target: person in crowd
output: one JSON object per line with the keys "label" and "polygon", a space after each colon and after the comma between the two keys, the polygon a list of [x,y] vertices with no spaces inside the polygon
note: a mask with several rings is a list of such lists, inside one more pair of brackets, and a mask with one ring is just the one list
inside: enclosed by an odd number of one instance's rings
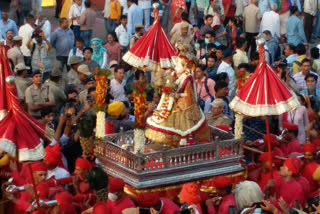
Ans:
{"label": "person in crowd", "polygon": [[277,7],[275,4],[271,4],[270,9],[272,10],[264,12],[260,25],[260,32],[263,32],[267,30],[271,32],[272,37],[279,38],[281,37],[280,32],[280,17],[278,13],[276,13],[277,9]]}
{"label": "person in crowd", "polygon": [[210,54],[209,56],[208,54],[207,61],[207,65],[205,71],[206,74],[209,78],[214,79],[216,77],[217,71],[217,67],[215,65],[216,61],[217,63],[217,59],[216,55],[212,54]]}
{"label": "person in crowd", "polygon": [[113,60],[120,62],[121,56],[121,45],[117,42],[117,38],[115,33],[109,33],[107,37],[108,38],[108,42],[104,45],[104,47],[107,51],[108,55],[108,64]]}
{"label": "person in crowd", "polygon": [[296,46],[301,43],[303,42],[307,42],[307,41],[304,30],[303,29],[303,25],[301,21],[298,17],[299,12],[297,7],[296,6],[292,6],[290,9],[291,16],[288,19],[286,25],[286,34],[288,42],[288,43],[292,44]]}
{"label": "person in crowd", "polygon": [[43,85],[41,82],[41,73],[38,69],[38,71],[34,71],[32,74],[32,85],[27,88],[25,92],[25,97],[26,103],[28,107],[28,113],[32,116],[37,119],[40,119],[40,110],[43,108],[54,107],[55,103],[52,93],[49,88],[49,86]]}
{"label": "person in crowd", "polygon": [[27,66],[31,66],[31,52],[27,45],[28,42],[30,38],[37,36],[33,34],[34,30],[34,16],[30,14],[26,16],[26,23],[20,27],[19,32],[19,36],[23,37],[22,42],[21,50],[24,56],[25,63]]}
{"label": "person in crowd", "polygon": [[11,64],[12,69],[14,69],[17,64],[22,63],[24,64],[25,63],[23,54],[20,47],[22,46],[22,42],[23,38],[19,36],[15,36],[13,39],[13,42],[14,46],[10,49],[8,50],[7,55]]}
{"label": "person in crowd", "polygon": [[28,14],[30,14],[30,13],[32,9],[32,1],[30,0],[25,1],[23,0],[18,0],[17,15],[18,13],[18,20],[17,24],[18,26],[22,26],[24,23],[25,19]]}
{"label": "person in crowd", "polygon": [[313,25],[315,17],[317,12],[317,8],[318,2],[315,0],[305,0],[304,3],[304,30],[306,37],[307,41],[310,42],[313,32]]}
{"label": "person in crowd", "polygon": [[72,56],[75,56],[84,57],[84,48],[85,50],[84,44],[84,40],[80,37],[78,37],[75,42],[75,47],[72,48],[69,52],[68,61],[68,65],[70,65],[70,60]]}
{"label": "person in crowd", "polygon": [[145,31],[144,30],[144,26],[139,24],[137,25],[135,25],[135,34],[130,38],[129,43],[129,47],[132,48],[132,47],[136,42],[137,41],[141,38]]}
{"label": "person in crowd", "polygon": [[125,120],[123,119],[127,117],[128,112],[125,107],[125,103],[116,101],[108,105],[107,113],[108,113],[107,121],[113,123],[113,127],[116,134],[117,133],[120,131],[120,126],[121,128],[122,126],[124,131],[132,130],[134,122],[127,120]]}
{"label": "person in crowd", "polygon": [[229,93],[230,95],[234,93],[235,91],[235,83],[236,81],[235,76],[235,72],[231,65],[232,61],[232,50],[228,48],[224,50],[223,49],[222,60],[222,61],[217,71],[217,74],[224,72],[228,74],[229,83],[228,87],[230,92]]}
{"label": "person in crowd", "polygon": [[187,205],[193,209],[195,213],[202,213],[202,210],[200,204],[201,199],[200,194],[200,189],[198,185],[194,183],[185,183],[182,187],[182,188],[179,194],[178,193],[178,197],[180,204],[187,203]]}
{"label": "person in crowd", "polygon": [[171,38],[175,35],[174,34],[178,33],[180,32],[181,24],[184,22],[188,23],[189,28],[188,29],[188,34],[191,34],[192,32],[193,26],[190,24],[188,19],[189,17],[188,13],[183,12],[181,15],[180,20],[181,21],[177,23],[171,28],[173,29],[171,29],[169,34]]}
{"label": "person in crowd", "polygon": [[110,92],[113,97],[114,97],[114,101],[125,101],[126,99],[125,94],[125,90],[124,88],[126,84],[126,80],[124,78],[124,69],[121,67],[117,67],[114,72],[114,79],[112,79],[110,84],[111,86],[111,90]]}
{"label": "person in crowd", "polygon": [[215,88],[216,95],[216,99],[219,98],[223,99],[224,101],[224,107],[223,114],[225,114],[229,116],[231,118],[233,118],[233,113],[231,109],[229,108],[229,104],[231,101],[229,97],[228,98],[229,91],[228,87],[228,83],[224,81],[217,81],[214,90]]}
{"label": "person in crowd", "polygon": [[83,52],[84,59],[83,64],[86,64],[89,68],[90,72],[92,73],[95,69],[100,68],[99,64],[93,60],[92,61],[93,49],[90,47],[88,47],[84,49]]}
{"label": "person in crowd", "polygon": [[278,44],[278,40],[274,37],[273,37],[271,32],[269,30],[265,30],[263,33],[265,34],[267,40],[266,42],[266,46],[267,46],[270,58],[270,64],[274,63],[277,59],[279,56],[280,48]]}
{"label": "person in crowd", "polygon": [[197,95],[198,99],[200,99],[204,102],[203,110],[205,114],[209,112],[210,112],[210,105],[211,103],[214,99],[215,93],[214,89],[215,83],[213,79],[206,77],[205,72],[205,66],[201,65],[195,69],[196,88],[197,90]]}
{"label": "person in crowd", "polygon": [[295,61],[292,64],[293,75],[294,75],[301,71],[301,63],[303,59],[307,58],[307,50],[304,44],[301,43],[299,44],[295,47],[295,52],[297,57]]}
{"label": "person in crowd", "polygon": [[90,0],[86,0],[85,3],[85,11],[81,14],[80,18],[77,18],[77,21],[80,25],[80,35],[84,42],[85,47],[89,47],[90,42],[92,37],[92,32],[94,28],[96,20],[96,13],[91,7],[91,2]]}
{"label": "person in crowd", "polygon": [[212,126],[218,126],[225,125],[229,126],[230,124],[230,120],[227,115],[223,114],[223,112],[225,104],[224,100],[220,98],[218,98],[211,102],[211,113],[208,113],[205,115],[207,120],[207,123]]}
{"label": "person in crowd", "polygon": [[[312,74],[318,77],[319,77],[318,74],[312,71],[311,70],[311,61],[307,58],[306,58],[301,61],[301,68],[300,66],[301,71],[295,74],[293,77],[296,83],[298,90],[301,91],[305,89],[307,89],[307,87],[306,83],[305,78],[308,74]],[[318,81],[316,87],[316,88],[320,89],[320,84]]]}
{"label": "person in crowd", "polygon": [[18,91],[19,89],[24,96],[26,90],[31,84],[31,83],[27,77],[27,68],[23,62],[18,64],[17,64],[14,69],[15,77],[15,81]]}
{"label": "person in crowd", "polygon": [[84,90],[85,86],[84,88],[84,84],[87,78],[91,75],[93,74],[89,71],[89,67],[87,65],[83,64],[82,64],[78,67],[77,71],[78,75],[78,80],[80,81],[81,85],[81,91]]}
{"label": "person in crowd", "polygon": [[13,47],[14,46],[13,41],[14,35],[12,30],[8,30],[6,34],[6,38],[3,43],[3,45],[7,46],[8,48],[9,46],[9,49]]}
{"label": "person in crowd", "polygon": [[89,77],[84,81],[85,89],[86,90],[81,91],[79,94],[79,99],[80,103],[84,105],[87,100],[88,92],[89,89],[95,87],[96,87],[96,83],[94,77],[91,76]]}
{"label": "person in crowd", "polygon": [[143,12],[143,23],[140,24],[144,24],[146,32],[149,29],[150,25],[151,6],[151,2],[153,1],[150,0],[138,0],[138,8],[139,6],[142,10]]}
{"label": "person in crowd", "polygon": [[237,72],[237,68],[240,64],[244,63],[248,63],[249,61],[248,57],[247,56],[246,51],[245,51],[247,46],[246,43],[246,39],[241,37],[238,37],[236,40],[236,48],[237,46],[236,52],[233,56],[233,63],[234,67],[236,70]]}
{"label": "person in crowd", "polygon": [[36,30],[35,32],[34,30],[34,36],[28,40],[26,45],[29,49],[31,53],[31,65],[33,70],[41,70],[43,74],[42,79],[43,77],[43,82],[44,81],[49,78],[51,69],[51,60],[49,56],[49,51],[50,51],[52,47],[50,43],[47,39],[44,34],[45,33],[40,30]]}
{"label": "person in crowd", "polygon": [[6,38],[6,32],[9,30],[13,31],[15,37],[16,36],[18,35],[18,29],[16,23],[11,19],[9,19],[8,14],[7,12],[2,10],[1,12],[0,29],[0,40],[5,40]]}
{"label": "person in crowd", "polygon": [[189,25],[185,22],[184,22],[181,24],[180,33],[176,33],[171,39],[171,44],[174,46],[178,45],[176,44],[192,45],[193,48],[193,39],[189,34],[188,36],[188,31]]}
{"label": "person in crowd", "polygon": [[231,20],[230,18],[228,25],[226,27],[228,42],[229,47],[235,50],[236,46],[236,42],[239,37],[243,34],[242,30],[239,26],[237,19],[233,18]]}
{"label": "person in crowd", "polygon": [[84,10],[84,8],[82,8],[82,0],[74,0],[75,4],[72,5],[69,10],[68,19],[71,20],[72,24],[72,28],[76,41],[80,36],[80,24],[78,22],[79,18],[80,18],[82,13]]}
{"label": "person in crowd", "polygon": [[223,213],[228,213],[229,207],[231,206],[235,207],[236,206],[236,202],[234,196],[232,192],[232,181],[230,177],[224,176],[217,176],[212,179],[213,184],[216,189],[217,193],[217,196],[210,199],[206,200],[206,205],[208,210],[208,214]]}
{"label": "person in crowd", "polygon": [[243,27],[246,34],[247,46],[246,52],[247,51],[251,48],[250,55],[256,50],[256,46],[255,37],[258,35],[259,29],[258,27],[261,20],[261,14],[258,7],[257,6],[258,1],[257,0],[253,0],[246,8],[245,6],[243,17],[243,23],[244,27]]}
{"label": "person in crowd", "polygon": [[207,32],[213,32],[212,25],[213,19],[212,15],[206,15],[205,18],[205,24],[201,26],[200,33],[203,38]]}
{"label": "person in crowd", "polygon": [[68,72],[67,77],[67,84],[73,84],[77,85],[79,83],[78,78],[78,73],[77,75],[78,68],[82,63],[83,62],[83,58],[78,56],[73,56],[70,58],[70,62],[71,70]]}
{"label": "person in crowd", "polygon": [[121,45],[121,56],[123,56],[126,52],[128,50],[130,37],[129,36],[127,28],[126,29],[127,23],[127,16],[123,15],[120,18],[120,25],[117,26],[115,30],[116,35],[120,45]]}
{"label": "person in crowd", "polygon": [[278,199],[282,197],[285,202],[286,202],[287,206],[294,206],[294,201],[297,200],[302,203],[304,200],[303,188],[301,186],[294,178],[294,174],[295,175],[299,174],[301,163],[299,159],[295,158],[287,158],[280,170],[279,174],[280,176],[278,179],[274,180],[273,179],[269,180],[268,185],[267,183],[267,188],[272,188],[276,195],[276,199]]}
{"label": "person in crowd", "polygon": [[309,73],[305,78],[307,88],[300,91],[300,94],[307,95],[310,99],[312,107],[319,106],[320,98],[320,89],[316,87],[318,80],[318,76],[315,75],[311,73]]}
{"label": "person in crowd", "polygon": [[107,51],[102,45],[102,40],[97,38],[93,38],[90,43],[90,47],[91,47],[93,51],[93,55],[92,55],[91,59],[97,63],[101,69],[104,69],[108,67],[108,56]]}
{"label": "person in crowd", "polygon": [[286,58],[285,57],[287,64],[287,66],[289,70],[291,75],[293,74],[293,64],[297,59],[297,55],[295,53],[295,46],[292,44],[287,44],[284,49],[284,55]]}
{"label": "person in crowd", "polygon": [[313,47],[312,49],[311,47],[310,54],[313,61],[312,70],[318,74],[320,73],[320,49],[316,47]]}
{"label": "person in crowd", "polygon": [[135,33],[135,31],[134,30],[136,25],[142,25],[143,23],[143,19],[144,15],[143,14],[143,10],[138,6],[136,4],[134,0],[127,0],[128,6],[128,15],[127,13],[128,21],[127,26],[128,32],[131,38]]}
{"label": "person in crowd", "polygon": [[56,51],[56,59],[61,62],[62,66],[67,66],[68,60],[68,56],[70,51],[73,47],[74,41],[74,36],[73,31],[69,28],[69,24],[67,19],[62,17],[59,21],[60,27],[53,32],[51,36],[51,43],[52,47],[54,47]]}
{"label": "person in crowd", "polygon": [[49,20],[45,17],[43,13],[38,13],[36,17],[38,18],[35,21],[35,25],[37,29],[38,27],[38,29],[43,31],[45,36],[45,39],[46,37],[48,41],[50,41],[51,29],[52,31],[51,26],[51,24]]}
{"label": "person in crowd", "polygon": [[298,139],[297,140],[298,132],[298,127],[297,125],[292,123],[285,122],[283,124],[283,128],[284,132],[283,134],[282,145],[279,147],[283,153],[285,157],[287,157],[292,153],[302,153],[303,151],[302,147]]}

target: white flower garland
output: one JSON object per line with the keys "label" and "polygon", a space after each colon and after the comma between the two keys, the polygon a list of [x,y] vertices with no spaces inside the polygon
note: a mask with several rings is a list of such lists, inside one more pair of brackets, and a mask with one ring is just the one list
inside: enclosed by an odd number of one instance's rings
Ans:
{"label": "white flower garland", "polygon": [[97,115],[96,126],[96,135],[94,135],[98,138],[104,138],[105,136],[105,112],[101,111],[100,111],[95,115]]}
{"label": "white flower garland", "polygon": [[141,129],[138,128],[134,129],[134,153],[144,153],[145,141],[145,134],[144,129]]}
{"label": "white flower garland", "polygon": [[237,114],[236,112],[235,117],[235,139],[240,139],[242,138],[243,126],[242,122],[244,117],[242,114]]}

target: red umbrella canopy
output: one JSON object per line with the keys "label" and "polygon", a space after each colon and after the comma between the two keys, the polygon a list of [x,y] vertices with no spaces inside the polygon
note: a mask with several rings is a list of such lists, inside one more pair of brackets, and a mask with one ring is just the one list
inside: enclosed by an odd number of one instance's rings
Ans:
{"label": "red umbrella canopy", "polygon": [[177,56],[177,52],[170,42],[167,36],[160,23],[159,19],[157,15],[158,11],[155,9],[155,20],[153,24],[150,28],[133,46],[123,57],[123,60],[132,66],[142,69],[147,69],[153,71],[158,71],[159,69],[163,69],[174,68]]}
{"label": "red umbrella canopy", "polygon": [[281,81],[271,66],[265,62],[264,57],[264,49],[262,45],[259,48],[260,59],[260,63],[253,74],[246,83],[241,89],[236,96],[229,105],[232,110],[238,113],[245,115],[254,117],[258,116],[273,115],[279,115],[297,108],[300,104],[294,92]]}
{"label": "red umbrella canopy", "polygon": [[0,119],[0,149],[14,157],[18,156],[19,161],[31,161],[43,159],[45,153],[39,136],[45,136],[49,131],[44,124],[40,123],[28,114],[21,108],[13,75],[9,66],[9,62],[6,55],[4,47],[0,47],[0,67],[1,101],[1,110],[5,110],[6,113],[3,119]]}

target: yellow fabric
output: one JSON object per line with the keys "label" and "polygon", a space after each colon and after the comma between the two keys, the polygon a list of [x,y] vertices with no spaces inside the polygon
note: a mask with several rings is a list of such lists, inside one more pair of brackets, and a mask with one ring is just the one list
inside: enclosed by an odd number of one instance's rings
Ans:
{"label": "yellow fabric", "polygon": [[2,167],[8,165],[9,161],[9,159],[8,155],[4,155],[0,160],[0,167]]}
{"label": "yellow fabric", "polygon": [[121,7],[119,2],[115,0],[111,1],[110,2],[110,16],[109,18],[113,20],[118,20],[120,18],[121,14]]}
{"label": "yellow fabric", "polygon": [[119,117],[121,114],[125,106],[124,103],[120,102],[116,102],[109,104],[108,109],[108,115],[116,117]]}
{"label": "yellow fabric", "polygon": [[69,23],[70,26],[71,24],[71,20],[68,19],[69,14],[69,10],[72,5],[72,0],[65,0],[63,4],[62,9],[60,14],[60,18],[67,18]]}
{"label": "yellow fabric", "polygon": [[313,179],[319,181],[320,181],[320,167],[318,167],[313,174]]}

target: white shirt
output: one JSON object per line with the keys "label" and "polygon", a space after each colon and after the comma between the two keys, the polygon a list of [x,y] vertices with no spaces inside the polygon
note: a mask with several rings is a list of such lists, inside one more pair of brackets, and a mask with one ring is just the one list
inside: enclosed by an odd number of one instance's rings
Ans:
{"label": "white shirt", "polygon": [[22,42],[21,50],[24,56],[29,57],[31,56],[31,52],[27,46],[26,45],[29,40],[32,36],[34,30],[32,26],[28,24],[25,24],[21,26],[18,33],[23,39]]}
{"label": "white shirt", "polygon": [[[182,22],[178,22],[180,23],[176,23],[173,27],[170,32],[171,35],[172,33],[172,38],[176,33],[180,32]],[[192,25],[188,23],[189,24],[188,33],[189,34],[193,33],[192,32],[193,25],[192,27]]]}
{"label": "white shirt", "polygon": [[47,170],[47,174],[46,179],[47,180],[54,177],[56,179],[60,179],[70,177],[70,173],[65,169],[60,167],[56,167],[55,169],[51,170]]}
{"label": "white shirt", "polygon": [[305,0],[304,3],[304,12],[309,14],[313,16],[315,16],[317,12],[317,0]]}
{"label": "white shirt", "polygon": [[[50,41],[51,29],[51,24],[49,20],[46,19],[42,21],[43,23],[41,29],[44,33],[45,37],[48,41]],[[41,25],[41,24],[38,19],[35,22],[36,25]]]}
{"label": "white shirt", "polygon": [[113,101],[123,101],[127,100],[127,97],[125,96],[125,92],[124,88],[126,84],[126,80],[123,80],[122,83],[119,83],[116,79],[112,79],[110,85],[111,85],[111,89],[110,92],[113,97],[114,97]]}
{"label": "white shirt", "polygon": [[104,11],[103,9],[104,17],[105,18],[109,18],[110,16],[110,0],[105,0]]}
{"label": "white shirt", "polygon": [[[70,20],[75,17],[80,17],[82,13],[85,9],[81,7],[83,6],[78,6],[77,4],[73,4],[70,8],[69,10],[69,14],[68,17]],[[80,24],[76,21],[78,20],[73,20],[72,23],[73,21],[73,25],[80,26]]]}
{"label": "white shirt", "polygon": [[123,9],[122,13],[123,15],[127,15],[128,11],[128,7],[127,0],[118,0],[120,4]]}
{"label": "white shirt", "polygon": [[230,66],[232,65],[225,63],[227,62],[222,61],[218,68],[217,73],[218,74],[222,73],[224,72],[228,74],[229,82],[228,86],[229,90],[229,94],[231,94],[231,90],[232,92],[235,88],[235,81],[236,83],[235,73],[234,69]]}
{"label": "white shirt", "polygon": [[126,28],[125,28],[122,24],[117,27],[116,26],[115,32],[119,41],[120,45],[124,47],[126,47],[130,44],[129,43],[130,38]]}
{"label": "white shirt", "polygon": [[269,12],[265,12],[262,18],[260,26],[260,31],[262,34],[265,30],[269,30],[272,34],[273,38],[274,37],[280,38],[280,18],[279,14],[274,12],[275,11],[267,11]]}
{"label": "white shirt", "polygon": [[69,53],[68,60],[68,65],[70,65],[70,61],[69,63],[71,57],[75,55],[80,57],[84,58],[83,55],[83,51],[77,48],[76,47],[76,51],[74,55],[74,48],[72,48]]}

